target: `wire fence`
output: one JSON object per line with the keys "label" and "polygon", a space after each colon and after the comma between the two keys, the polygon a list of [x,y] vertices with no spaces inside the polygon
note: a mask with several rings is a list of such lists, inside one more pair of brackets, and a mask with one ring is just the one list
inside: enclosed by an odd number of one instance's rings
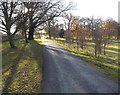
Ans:
{"label": "wire fence", "polygon": [[[2,36],[2,40],[0,40],[0,42],[8,41],[8,39],[7,35],[4,35],[0,36],[1,38]],[[21,39],[25,38],[26,37],[19,35],[17,35],[13,38],[14,40]]]}

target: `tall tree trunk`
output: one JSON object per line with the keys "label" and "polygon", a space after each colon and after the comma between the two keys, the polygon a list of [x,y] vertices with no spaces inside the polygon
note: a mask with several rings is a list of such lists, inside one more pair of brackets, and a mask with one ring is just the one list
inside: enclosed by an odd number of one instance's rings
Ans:
{"label": "tall tree trunk", "polygon": [[80,46],[82,50],[84,47],[83,48],[84,44],[83,39],[82,38],[80,44],[81,42]]}
{"label": "tall tree trunk", "polygon": [[78,32],[77,30],[76,40],[77,44],[77,50],[79,50],[79,41],[80,43],[79,39],[78,35],[79,37]]}
{"label": "tall tree trunk", "polygon": [[51,31],[50,30],[48,31],[49,35],[49,39],[51,39]]}
{"label": "tall tree trunk", "polygon": [[77,39],[77,50],[79,50],[79,41]]}
{"label": "tall tree trunk", "polygon": [[25,42],[28,43],[29,43],[28,39],[27,39],[26,28],[25,31]]}
{"label": "tall tree trunk", "polygon": [[97,56],[97,45],[95,43],[95,56]]}
{"label": "tall tree trunk", "polygon": [[104,55],[106,55],[106,49],[105,51],[106,47],[106,43],[105,42],[103,48],[104,46]]}
{"label": "tall tree trunk", "polygon": [[12,48],[16,48],[15,43],[14,45],[14,41],[12,35],[8,35],[8,37],[11,49]]}
{"label": "tall tree trunk", "polygon": [[97,47],[98,45],[98,55],[102,54],[101,53],[101,41],[98,41],[97,45],[98,43]]}
{"label": "tall tree trunk", "polygon": [[25,42],[28,43],[29,43],[27,36],[26,29],[26,25],[25,24],[27,23],[24,23],[23,28],[22,26],[23,30],[22,28],[25,38]]}
{"label": "tall tree trunk", "polygon": [[33,38],[34,34],[34,27],[29,26],[31,27],[29,27],[28,40],[34,40],[34,36]]}

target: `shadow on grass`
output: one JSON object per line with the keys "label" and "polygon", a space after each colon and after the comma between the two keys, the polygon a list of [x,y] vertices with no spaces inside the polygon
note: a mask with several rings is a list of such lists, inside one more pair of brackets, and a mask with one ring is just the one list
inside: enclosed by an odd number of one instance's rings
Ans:
{"label": "shadow on grass", "polygon": [[[22,48],[21,49],[17,49],[19,50],[17,55],[19,55],[14,59],[13,63],[15,64],[13,64],[6,70],[11,69],[11,71],[4,84],[4,86],[2,92],[5,93],[9,93],[9,88],[11,85],[17,71],[19,61],[21,60],[24,54],[25,53],[23,53],[27,44],[24,44]],[[8,54],[10,51],[11,50],[8,50]],[[8,65],[9,65],[9,64],[8,63]]]}
{"label": "shadow on grass", "polygon": [[[80,59],[90,59],[101,62],[105,62],[106,64],[106,62],[110,64],[111,64],[116,62],[117,61],[108,57],[100,56],[95,56],[94,53],[90,52],[86,52],[88,51],[84,52],[84,53],[79,51],[79,52],[75,50],[68,49],[69,52],[76,54],[82,58]],[[89,45],[89,47],[94,47],[91,45]],[[112,52],[113,53],[111,54],[115,54],[113,55],[117,54]],[[108,54],[108,51],[106,51],[107,52]],[[110,54],[111,52],[109,52]]]}
{"label": "shadow on grass", "polygon": [[[37,64],[38,64],[39,67],[37,68],[40,70],[39,73],[40,75],[42,71],[41,67],[42,69],[43,57],[43,46],[45,45],[41,45],[41,40],[40,43],[38,41],[34,40],[33,40],[31,41],[30,42],[30,48],[33,54],[34,58],[35,59]],[[41,85],[39,89],[39,87],[37,88],[41,93]]]}
{"label": "shadow on grass", "polygon": [[119,52],[117,51],[120,50],[120,49],[112,48],[108,47],[106,49],[115,51]]}
{"label": "shadow on grass", "polygon": [[[11,61],[16,59],[16,56],[18,56],[19,52],[21,52],[23,49],[22,48],[25,46],[25,43],[24,40],[17,40],[15,41],[15,44],[18,47],[14,49],[13,48],[10,48],[9,43],[8,42],[4,42],[3,45],[2,45],[3,47],[2,48],[4,49],[2,50],[2,58],[5,58],[5,61]],[[11,65],[9,64],[10,62],[7,62],[8,64],[5,63],[5,64],[2,64],[2,66],[4,68],[5,66]],[[11,57],[11,59],[6,57]],[[4,63],[4,60],[2,60],[3,62],[2,63]],[[10,59],[10,60],[7,59]],[[12,62],[11,62],[12,63]]]}

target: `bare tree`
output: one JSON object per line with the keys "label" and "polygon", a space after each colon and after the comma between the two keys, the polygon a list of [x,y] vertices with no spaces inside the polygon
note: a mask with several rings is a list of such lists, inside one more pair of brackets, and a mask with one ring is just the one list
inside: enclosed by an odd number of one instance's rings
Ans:
{"label": "bare tree", "polygon": [[58,34],[59,30],[59,24],[57,22],[59,21],[56,19],[52,19],[54,20],[50,20],[45,23],[46,31],[48,32],[49,38],[50,39],[52,38],[50,37],[56,38],[57,37],[59,33]]}
{"label": "bare tree", "polygon": [[118,23],[118,28],[117,26],[118,31],[117,29],[118,34],[117,37],[119,41],[120,39],[120,23]]}
{"label": "bare tree", "polygon": [[72,6],[69,5],[65,7],[61,0],[51,0],[53,1],[49,0],[44,0],[40,2],[27,2],[29,3],[25,2],[24,4],[28,10],[29,12],[29,35],[28,39],[31,40],[32,40],[35,38],[33,37],[35,28],[36,28],[42,24],[48,21],[54,19],[52,18],[60,16],[64,11],[66,11],[70,10],[70,8]]}
{"label": "bare tree", "polygon": [[94,17],[91,17],[87,19],[88,24],[89,28],[90,33],[91,31],[92,37],[93,42],[94,40],[95,46],[95,56],[102,54],[101,53],[101,52],[102,38],[100,37],[102,37],[100,31],[102,20],[99,18],[95,19]]}
{"label": "bare tree", "polygon": [[106,47],[109,42],[109,41],[112,37],[116,37],[117,39],[117,33],[118,35],[117,31],[118,33],[117,27],[118,29],[118,25],[117,22],[112,19],[108,19],[102,22],[102,28],[101,32],[102,36],[102,40],[104,52],[104,55],[106,55],[106,50],[105,52],[106,48]]}
{"label": "bare tree", "polygon": [[66,19],[64,21],[66,30],[65,37],[67,42],[71,42],[71,39],[72,35],[70,30],[72,25],[73,15],[71,13],[69,14],[64,13],[63,17]]}
{"label": "bare tree", "polygon": [[74,19],[72,19],[72,25],[71,30],[72,34],[74,37],[75,40],[76,38],[77,50],[79,50],[79,48],[83,49],[85,45],[85,38],[88,36],[89,32],[89,31],[85,24],[86,20],[85,18],[81,18],[79,17],[73,16]]}
{"label": "bare tree", "polygon": [[27,10],[27,13],[24,5],[24,3],[21,3],[21,15],[23,24],[20,26],[20,30],[21,29],[23,34],[25,37],[25,42],[28,43],[29,43],[27,36],[27,30],[29,26],[28,25],[28,18],[29,14]]}
{"label": "bare tree", "polygon": [[[21,4],[17,2],[1,2],[0,5],[0,12],[1,10],[0,19],[0,24],[1,22],[0,30],[6,33],[10,44],[11,48],[15,48],[14,41],[13,39],[15,35],[19,29],[20,27],[23,23],[23,22],[20,12],[21,14],[20,6]],[[14,30],[11,29],[14,27]]]}

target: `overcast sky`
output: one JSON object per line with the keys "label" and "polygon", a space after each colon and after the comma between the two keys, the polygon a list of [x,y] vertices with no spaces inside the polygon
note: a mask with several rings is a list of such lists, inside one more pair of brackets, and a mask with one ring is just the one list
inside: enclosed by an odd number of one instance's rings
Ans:
{"label": "overcast sky", "polygon": [[101,17],[103,20],[109,17],[111,17],[115,20],[118,21],[118,3],[120,0],[66,0],[66,2],[70,2],[70,1],[74,2],[77,6],[76,8],[77,10],[72,11],[74,15],[78,16],[76,15],[83,17],[91,17],[89,16]]}

